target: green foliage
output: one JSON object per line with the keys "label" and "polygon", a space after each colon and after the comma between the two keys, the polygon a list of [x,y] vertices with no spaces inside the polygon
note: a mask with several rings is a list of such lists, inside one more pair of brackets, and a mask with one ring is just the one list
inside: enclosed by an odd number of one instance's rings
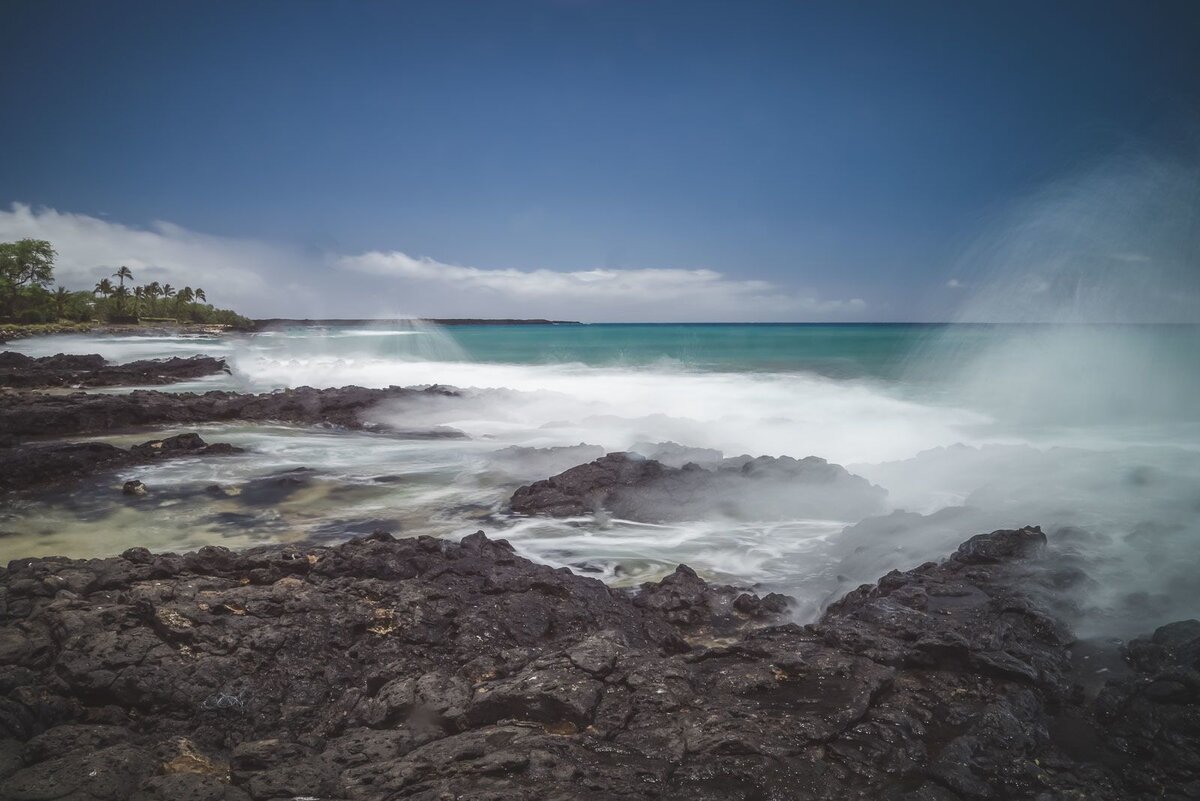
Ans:
{"label": "green foliage", "polygon": [[11,318],[37,308],[39,300],[44,302],[45,288],[53,281],[53,266],[56,253],[47,240],[24,239],[14,242],[0,243],[0,312]]}
{"label": "green foliage", "polygon": [[134,274],[124,264],[110,276],[97,281],[92,290],[72,291],[61,285],[51,292],[55,252],[48,241],[27,239],[16,242],[0,243],[0,318],[27,324],[53,323],[64,320],[75,321],[136,322],[141,319],[171,322],[223,325],[249,329],[253,322],[230,310],[214,308],[203,289],[187,287],[177,290],[170,285],[155,281],[145,285],[133,286]]}

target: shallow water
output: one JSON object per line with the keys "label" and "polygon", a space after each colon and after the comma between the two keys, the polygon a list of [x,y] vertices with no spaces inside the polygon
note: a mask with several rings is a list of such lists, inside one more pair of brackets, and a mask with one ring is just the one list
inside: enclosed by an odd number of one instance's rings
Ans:
{"label": "shallow water", "polygon": [[[187,459],[100,476],[69,497],[49,496],[0,509],[0,559],[56,553],[79,556],[114,554],[133,544],[177,551],[213,542],[233,546],[314,538],[332,541],[381,527],[398,533],[457,536],[479,529],[507,538],[530,557],[627,584],[659,576],[683,561],[710,577],[795,594],[803,618],[849,586],[945,554],[967,536],[996,527],[1041,524],[1049,531],[1071,526],[1055,546],[1071,551],[1090,577],[1078,601],[1097,632],[1127,632],[1200,611],[1191,579],[1200,565],[1200,360],[1200,329],[1190,326],[1024,326],[822,325],[488,326],[441,329],[395,324],[375,329],[292,329],[233,337],[50,337],[13,343],[25,353],[96,352],[118,361],[202,352],[227,358],[232,373],[170,389],[264,391],[287,386],[451,385],[467,389],[463,397],[391,404],[375,417],[409,430],[444,424],[467,434],[462,440],[412,440],[384,434],[259,425],[198,426],[205,439],[241,445],[247,454],[219,459]],[[514,488],[563,468],[497,456],[507,446],[555,447],[587,443],[611,451],[664,440],[734,454],[822,456],[887,489],[889,518],[764,521],[699,520],[664,527],[613,520],[534,520],[507,516],[503,504]],[[116,488],[135,477],[152,488],[146,498],[128,499]]]}

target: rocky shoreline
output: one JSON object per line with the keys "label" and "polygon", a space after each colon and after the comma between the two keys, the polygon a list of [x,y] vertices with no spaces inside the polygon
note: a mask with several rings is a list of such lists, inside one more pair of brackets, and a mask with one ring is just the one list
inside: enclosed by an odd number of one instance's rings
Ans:
{"label": "rocky shoreline", "polygon": [[1194,798],[1200,784],[1200,622],[1177,622],[1106,656],[1074,641],[1055,604],[1073,574],[1058,563],[1038,528],[974,536],[946,561],[891,574],[842,598],[811,626],[788,622],[785,599],[705,583],[686,567],[632,594],[518,557],[507,543],[475,534],[458,543],[426,538],[399,540],[382,533],[333,547],[268,547],[237,553],[214,547],[179,556],[134,549],[109,560],[21,559],[0,572],[0,799],[429,799],[921,799]]}
{"label": "rocky shoreline", "polygon": [[[0,801],[208,801],[440,799],[662,799],[670,801],[1067,799],[1200,798],[1200,621],[1179,621],[1126,644],[1076,641],[1076,590],[1089,580],[1069,551],[1029,527],[973,536],[945,560],[890,573],[832,603],[814,623],[797,625],[791,598],[706,582],[686,566],[633,592],[522,558],[507,542],[475,533],[458,543],[428,537],[397,539],[384,531],[331,546],[315,540],[236,551],[211,546],[183,555],[136,548],[107,559],[27,558],[0,568]],[[11,499],[100,472],[177,457],[221,457],[241,451],[187,432],[125,448],[68,438],[224,421],[261,421],[375,430],[402,437],[461,437],[449,427],[400,429],[379,420],[377,410],[461,396],[449,388],[299,388],[264,394],[202,393],[54,394],[28,389],[160,376],[163,380],[225,367],[219,360],[196,359],[109,365],[97,356],[3,357],[0,374],[12,383],[0,396],[0,488]],[[638,443],[639,452],[598,454],[592,445],[498,450],[494,468],[525,481],[508,502],[512,513],[548,516],[607,515],[655,523],[698,513],[732,520],[800,517],[880,506],[884,490],[821,458],[736,457],[665,443]]]}

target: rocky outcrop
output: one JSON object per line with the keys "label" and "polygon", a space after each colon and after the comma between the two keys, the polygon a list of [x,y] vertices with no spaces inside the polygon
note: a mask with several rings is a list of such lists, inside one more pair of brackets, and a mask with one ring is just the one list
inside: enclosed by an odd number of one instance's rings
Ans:
{"label": "rocky outcrop", "polygon": [[[350,386],[332,389],[298,388],[263,394],[244,394],[216,391],[201,394],[139,391],[118,395],[75,393],[63,396],[29,392],[0,394],[0,431],[14,439],[42,436],[64,437],[75,434],[94,434],[149,425],[231,421],[271,421],[304,424],[326,424],[360,429],[369,424],[362,415],[383,402],[434,396],[453,396],[455,392],[439,387],[417,390],[397,387],[374,389]],[[413,436],[442,437],[462,437],[462,433],[449,428],[404,432]]]}
{"label": "rocky outcrop", "polygon": [[[241,453],[241,449],[226,443],[207,444],[197,433],[184,433],[163,439],[153,440],[125,449],[104,442],[60,443],[40,445],[18,445],[0,449],[0,491],[23,490],[71,481],[103,471],[179,456],[205,456]],[[129,492],[126,494],[144,494],[144,486],[141,492]]]}
{"label": "rocky outcrop", "polygon": [[513,513],[565,517],[605,512],[624,519],[648,522],[719,517],[740,520],[794,519],[798,517],[858,517],[881,510],[886,494],[884,490],[834,464],[813,456],[799,460],[788,457],[739,457],[720,461],[714,469],[706,469],[692,462],[678,469],[633,453],[611,453],[592,462],[572,468],[549,479],[518,488],[509,502]]}
{"label": "rocky outcrop", "polygon": [[99,355],[75,355],[61,354],[38,358],[34,358],[15,352],[2,352],[0,356],[0,387],[22,388],[140,386],[168,384],[203,377],[229,371],[223,359],[205,356],[181,357],[137,361],[121,364],[111,364]]}
{"label": "rocky outcrop", "polygon": [[31,559],[12,562],[0,580],[0,799],[394,799],[884,799],[889,800],[1194,798],[1200,776],[1200,622],[1176,623],[1129,647],[1125,672],[1093,699],[1080,688],[1071,634],[1034,598],[1055,588],[1054,568],[1039,556],[1045,537],[1035,528],[975,536],[946,561],[892,574],[843,598],[811,627],[785,622],[783,600],[708,585],[686,567],[631,596],[570,572],[529,563],[504,543],[473,534],[458,544],[426,538],[398,540],[382,534],[332,547],[268,547],[237,553],[210,547],[185,556],[134,550],[104,560]]}

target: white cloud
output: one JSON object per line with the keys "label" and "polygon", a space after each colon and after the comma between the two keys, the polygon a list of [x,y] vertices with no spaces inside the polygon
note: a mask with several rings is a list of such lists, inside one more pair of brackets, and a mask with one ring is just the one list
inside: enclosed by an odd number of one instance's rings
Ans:
{"label": "white cloud", "polygon": [[946,287],[954,289],[964,288],[965,284],[957,279],[955,278],[950,278],[946,283]]}
{"label": "white cloud", "polygon": [[[594,321],[736,321],[858,318],[867,306],[862,299],[832,300],[782,288],[767,281],[733,278],[711,269],[603,268],[570,271],[479,268],[449,264],[396,251],[355,254],[315,254],[258,241],[206,235],[164,221],[138,228],[91,216],[17,204],[0,212],[0,242],[27,237],[49,240],[57,250],[56,281],[72,288],[89,288],[124,264],[132,270],[138,283],[153,281],[204,287],[212,302],[255,316],[379,317],[412,314],[430,317],[540,317]],[[359,280],[347,281],[347,271],[359,274]]]}
{"label": "white cloud", "polygon": [[861,299],[831,300],[785,292],[767,281],[732,279],[712,269],[602,268],[575,271],[490,269],[449,264],[425,257],[414,257],[398,251],[376,251],[338,258],[335,263],[341,269],[411,281],[451,285],[459,291],[480,292],[524,302],[562,301],[564,310],[580,306],[607,308],[617,303],[636,308],[657,308],[660,317],[645,316],[641,319],[684,318],[705,319],[694,315],[704,314],[759,319],[771,316],[828,315],[859,312],[867,306]]}

